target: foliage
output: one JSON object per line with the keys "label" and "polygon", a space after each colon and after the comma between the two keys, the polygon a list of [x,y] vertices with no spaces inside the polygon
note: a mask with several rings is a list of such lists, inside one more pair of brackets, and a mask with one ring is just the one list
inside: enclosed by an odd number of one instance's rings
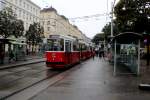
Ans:
{"label": "foliage", "polygon": [[[103,36],[105,36],[105,40],[109,42],[110,41],[111,31],[111,23],[109,22],[110,23],[106,24],[102,30],[102,33],[103,31],[105,35]],[[113,26],[113,36],[117,35],[119,32],[119,31],[116,21],[114,19]]]}
{"label": "foliage", "polygon": [[105,35],[106,34],[101,33],[97,33],[99,34],[96,34],[92,40],[92,42],[96,44],[97,45],[98,45],[100,41],[104,41]]}
{"label": "foliage", "polygon": [[0,11],[0,35],[5,38],[9,37],[10,35],[14,35],[16,37],[24,35],[23,34],[24,29],[23,22],[23,21],[17,19],[15,14],[11,8],[6,8]]}
{"label": "foliage", "polygon": [[3,9],[5,10],[0,11],[0,35],[4,37],[5,38],[6,38],[12,34],[12,25],[13,21],[15,18],[12,10],[8,8]]}
{"label": "foliage", "polygon": [[44,32],[43,26],[42,28],[39,23],[32,23],[34,24],[30,24],[29,29],[26,33],[26,35],[25,35],[27,39],[27,41],[32,43],[33,44],[37,44],[41,42],[42,42],[42,37],[45,35],[43,34]]}
{"label": "foliage", "polygon": [[13,22],[12,25],[12,31],[15,37],[23,36],[24,28],[24,24],[22,20],[15,19],[17,20]]}
{"label": "foliage", "polygon": [[[150,1],[148,0],[120,0],[117,4],[114,9],[114,13],[116,17],[117,18],[113,20],[113,36],[114,36],[122,32],[133,31],[131,32],[144,33],[142,32],[150,33]],[[108,42],[109,40],[109,39],[111,32],[111,23],[107,23],[109,24],[106,24],[102,30],[103,31],[105,35],[105,38]]]}
{"label": "foliage", "polygon": [[117,26],[118,27],[120,32],[129,31],[131,31],[141,33],[145,31],[148,32],[150,32],[150,28],[149,30],[150,24],[150,1],[148,0],[120,0],[116,6],[115,5],[115,10],[114,12],[116,16]]}

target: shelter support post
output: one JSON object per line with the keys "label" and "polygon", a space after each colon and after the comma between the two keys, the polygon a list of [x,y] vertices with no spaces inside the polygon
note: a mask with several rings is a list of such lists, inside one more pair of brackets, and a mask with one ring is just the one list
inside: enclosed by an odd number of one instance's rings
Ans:
{"label": "shelter support post", "polygon": [[114,50],[115,48],[114,53],[115,51],[114,58],[114,72],[113,73],[115,77],[116,75],[116,66],[117,54],[116,49],[117,41],[115,39]]}
{"label": "shelter support post", "polygon": [[137,64],[138,62],[137,74],[138,75],[140,75],[140,39],[138,42],[138,61]]}

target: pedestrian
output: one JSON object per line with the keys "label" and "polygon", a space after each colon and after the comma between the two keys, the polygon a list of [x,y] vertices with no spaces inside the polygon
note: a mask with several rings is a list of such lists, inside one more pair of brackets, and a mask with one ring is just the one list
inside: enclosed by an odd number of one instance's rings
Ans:
{"label": "pedestrian", "polygon": [[13,51],[11,50],[10,49],[9,56],[9,62],[10,64],[11,60],[15,60]]}
{"label": "pedestrian", "polygon": [[26,51],[26,55],[29,55],[29,51],[27,47]]}
{"label": "pedestrian", "polygon": [[101,57],[101,50],[99,48],[98,55],[100,59]]}
{"label": "pedestrian", "polygon": [[103,49],[101,52],[101,56],[105,61],[105,53]]}
{"label": "pedestrian", "polygon": [[26,54],[24,50],[22,50],[22,57],[25,62],[26,59]]}
{"label": "pedestrian", "polygon": [[95,56],[95,51],[93,49],[92,53],[93,61]]}
{"label": "pedestrian", "polygon": [[4,62],[4,55],[5,55],[3,50],[1,50],[0,53],[0,64],[3,64]]}

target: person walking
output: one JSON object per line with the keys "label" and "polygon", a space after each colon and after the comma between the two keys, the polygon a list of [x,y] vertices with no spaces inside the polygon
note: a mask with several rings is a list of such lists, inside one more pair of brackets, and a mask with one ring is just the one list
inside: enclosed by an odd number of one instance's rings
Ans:
{"label": "person walking", "polygon": [[13,51],[11,50],[10,49],[9,56],[9,62],[10,64],[11,60],[15,60]]}
{"label": "person walking", "polygon": [[0,50],[0,64],[4,64],[4,55],[5,55],[3,50]]}
{"label": "person walking", "polygon": [[92,53],[93,61],[95,57],[95,51],[93,49]]}

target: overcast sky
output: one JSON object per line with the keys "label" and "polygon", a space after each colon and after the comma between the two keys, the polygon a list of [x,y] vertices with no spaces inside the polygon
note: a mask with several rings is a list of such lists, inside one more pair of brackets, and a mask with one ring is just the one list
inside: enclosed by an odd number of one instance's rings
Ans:
{"label": "overcast sky", "polygon": [[[38,5],[42,8],[48,7],[52,6],[53,7],[57,10],[58,14],[63,15],[70,19],[71,23],[74,24],[87,36],[91,38],[97,33],[100,33],[102,29],[109,20],[110,22],[110,17],[108,16],[103,16],[100,14],[110,13],[111,6],[111,2],[115,0],[109,0],[107,4],[107,0],[30,0],[32,1]],[[116,0],[117,1],[119,0]],[[78,18],[79,17],[81,18]],[[71,19],[72,18],[74,19]]]}

